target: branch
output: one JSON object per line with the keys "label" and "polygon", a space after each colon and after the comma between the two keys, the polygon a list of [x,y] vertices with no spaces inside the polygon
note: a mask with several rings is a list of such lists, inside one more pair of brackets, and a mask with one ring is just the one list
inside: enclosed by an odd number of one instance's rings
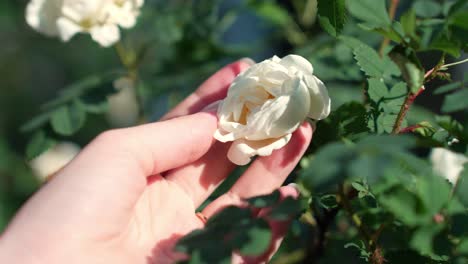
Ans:
{"label": "branch", "polygon": [[[399,112],[395,123],[392,130],[392,134],[397,134],[400,132],[400,128],[403,121],[406,116],[407,113],[417,97],[425,90],[424,84],[416,93],[410,92],[408,94]],[[432,74],[435,70],[435,68],[434,68],[425,73],[424,80],[428,79]]]}

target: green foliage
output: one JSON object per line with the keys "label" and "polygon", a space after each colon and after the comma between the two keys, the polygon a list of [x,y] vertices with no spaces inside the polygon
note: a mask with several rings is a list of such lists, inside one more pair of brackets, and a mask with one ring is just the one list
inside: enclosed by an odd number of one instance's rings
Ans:
{"label": "green foliage", "polygon": [[363,0],[361,1],[347,1],[348,7],[351,14],[362,21],[368,26],[373,28],[384,27],[391,25],[391,21],[387,12],[386,7],[386,0]]}
{"label": "green foliage", "polygon": [[345,0],[318,0],[318,16],[320,23],[324,30],[328,32],[331,36],[338,36],[341,32],[343,30],[346,19]]}

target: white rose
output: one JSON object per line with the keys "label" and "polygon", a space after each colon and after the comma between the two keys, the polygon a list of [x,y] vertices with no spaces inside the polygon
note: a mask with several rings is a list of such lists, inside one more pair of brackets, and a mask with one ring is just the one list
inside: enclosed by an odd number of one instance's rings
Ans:
{"label": "white rose", "polygon": [[31,0],[26,9],[26,19],[28,24],[35,29],[40,32],[50,36],[58,36],[64,41],[69,41],[76,33],[89,33],[93,39],[101,45],[107,47],[117,42],[120,38],[120,34],[118,26],[125,28],[133,27],[139,14],[139,10],[143,4],[144,0]]}
{"label": "white rose", "polygon": [[127,77],[123,77],[114,81],[113,85],[118,92],[108,97],[108,102],[109,108],[107,114],[107,118],[111,124],[116,127],[125,127],[133,125],[137,123],[139,115],[139,109],[140,109],[135,89],[134,81]]}
{"label": "white rose", "polygon": [[326,88],[322,81],[313,75],[313,67],[306,59],[297,55],[289,55],[281,59],[275,56],[272,58],[252,66],[244,72],[238,75],[229,88],[227,97],[220,104],[218,109],[219,125],[214,137],[221,142],[234,141],[228,152],[228,157],[234,164],[246,165],[254,155],[266,156],[270,155],[272,151],[283,147],[290,141],[291,135],[307,117],[317,120],[325,119],[330,114],[330,99]]}
{"label": "white rose", "polygon": [[34,173],[41,181],[45,181],[48,179],[66,165],[78,154],[80,150],[79,146],[73,143],[67,142],[63,142],[58,144],[53,147],[32,160],[31,160],[29,164],[32,169]]}
{"label": "white rose", "polygon": [[434,172],[443,177],[453,184],[457,182],[460,174],[464,168],[464,164],[468,162],[468,158],[461,154],[453,152],[444,148],[434,148],[431,152],[430,157],[433,167]]}

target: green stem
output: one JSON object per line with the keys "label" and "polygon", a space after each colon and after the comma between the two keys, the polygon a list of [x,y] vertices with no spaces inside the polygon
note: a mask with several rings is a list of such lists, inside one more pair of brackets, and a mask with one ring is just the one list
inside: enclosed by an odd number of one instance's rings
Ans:
{"label": "green stem", "polygon": [[122,65],[126,69],[128,78],[130,78],[134,85],[135,93],[137,102],[139,106],[139,114],[140,118],[139,123],[145,123],[146,121],[144,116],[143,105],[143,99],[138,92],[137,85],[139,78],[138,68],[138,64],[135,60],[135,56],[130,56],[122,42],[118,41],[114,46],[118,57]]}
{"label": "green stem", "polygon": [[467,63],[468,61],[468,57],[467,59],[460,61],[448,64],[442,65],[440,68],[440,69],[445,70],[449,68],[450,67],[465,63]]}

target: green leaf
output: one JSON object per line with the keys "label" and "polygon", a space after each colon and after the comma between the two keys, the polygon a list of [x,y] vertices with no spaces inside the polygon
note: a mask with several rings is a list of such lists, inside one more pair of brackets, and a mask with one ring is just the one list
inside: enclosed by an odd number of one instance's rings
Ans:
{"label": "green leaf", "polygon": [[69,136],[76,132],[82,127],[85,122],[86,118],[86,112],[82,104],[77,101],[75,101],[70,104],[65,105],[60,107],[53,112],[50,121],[51,125],[55,132],[62,135]]}
{"label": "green leaf", "polygon": [[53,112],[51,111],[49,111],[41,114],[33,118],[21,126],[20,129],[21,132],[30,132],[41,127],[42,126],[48,123],[51,116]]}
{"label": "green leaf", "polygon": [[340,34],[343,29],[346,20],[345,5],[345,0],[318,0],[318,11],[319,21],[323,29],[331,35],[336,37]]}
{"label": "green leaf", "polygon": [[364,43],[360,43],[359,45],[355,46],[354,51],[355,58],[362,71],[368,76],[371,77],[383,78],[399,74],[398,69],[392,61],[388,59],[382,59],[374,49]]}
{"label": "green leaf", "polygon": [[255,197],[247,199],[247,203],[248,202],[250,206],[257,208],[262,208],[269,207],[274,205],[279,202],[280,195],[279,191],[274,191],[273,193],[265,195]]}
{"label": "green leaf", "polygon": [[416,36],[416,15],[414,9],[411,9],[409,10],[401,16],[400,21],[403,29],[406,35],[412,37]]}
{"label": "green leaf", "polygon": [[436,95],[445,93],[450,92],[461,87],[464,84],[461,82],[453,82],[439,87],[433,91],[433,94],[437,94]]}
{"label": "green leaf", "polygon": [[468,108],[468,99],[467,101],[468,95],[468,89],[463,89],[459,91],[448,95],[447,95],[444,100],[442,107],[442,112],[447,113],[459,111]]}
{"label": "green leaf", "polygon": [[438,16],[442,11],[442,6],[437,2],[433,0],[419,0],[414,3],[413,8],[415,9],[416,15],[421,16],[419,17],[429,18]]}
{"label": "green leaf", "polygon": [[341,143],[332,143],[321,148],[311,160],[310,165],[301,172],[300,176],[306,188],[310,190],[316,189],[319,190],[325,190],[338,183],[346,177],[345,170],[347,163],[352,159],[355,154],[351,148]]}
{"label": "green leaf", "polygon": [[467,256],[468,254],[468,237],[465,237],[458,245],[456,250],[458,254],[461,254]]}
{"label": "green leaf", "polygon": [[109,71],[109,72],[97,75],[93,75],[85,78],[66,87],[62,90],[57,98],[43,105],[42,108],[44,110],[48,110],[53,109],[63,104],[69,103],[79,97],[85,95],[93,89],[99,87],[99,86],[112,81],[120,75],[120,73],[113,71]]}
{"label": "green leaf", "polygon": [[277,4],[270,2],[258,2],[252,1],[250,5],[256,10],[256,14],[257,14],[266,20],[274,24],[278,25],[285,26],[290,23],[291,19],[287,11]]}
{"label": "green leaf", "polygon": [[421,255],[430,256],[435,254],[433,248],[433,242],[436,235],[442,230],[443,226],[430,225],[426,226],[420,228],[415,231],[411,239],[410,244],[411,248],[419,252]]}
{"label": "green leaf", "polygon": [[360,0],[358,1],[347,1],[349,12],[354,16],[370,25],[377,27],[386,27],[391,25],[391,21],[388,14],[386,7],[386,0]]}
{"label": "green leaf", "polygon": [[231,239],[231,243],[233,243],[234,248],[238,250],[243,256],[258,256],[264,253],[268,248],[271,242],[272,237],[272,233],[270,228],[268,224],[265,220],[259,218],[246,225],[237,231]]}
{"label": "green leaf", "polygon": [[403,77],[409,88],[412,93],[417,93],[422,86],[424,82],[424,71],[415,53],[412,49],[399,46],[397,46],[390,52],[390,57],[399,67]]}
{"label": "green leaf", "polygon": [[42,131],[37,131],[32,137],[26,148],[26,157],[29,161],[37,157],[41,154],[49,149],[54,146],[57,142],[53,139],[47,136],[45,132],[41,130]]}
{"label": "green leaf", "polygon": [[[249,219],[251,217],[251,213],[249,209],[245,208],[241,208],[234,206],[228,206],[213,216],[207,221],[206,225],[209,226],[232,226],[234,222],[235,223],[240,222],[245,219]],[[225,221],[228,220],[230,221]]]}
{"label": "green leaf", "polygon": [[303,211],[307,204],[306,204],[304,200],[301,199],[297,200],[291,197],[287,197],[277,205],[272,208],[268,215],[269,218],[275,220],[280,221],[284,221],[290,219],[294,217],[302,211]]}

